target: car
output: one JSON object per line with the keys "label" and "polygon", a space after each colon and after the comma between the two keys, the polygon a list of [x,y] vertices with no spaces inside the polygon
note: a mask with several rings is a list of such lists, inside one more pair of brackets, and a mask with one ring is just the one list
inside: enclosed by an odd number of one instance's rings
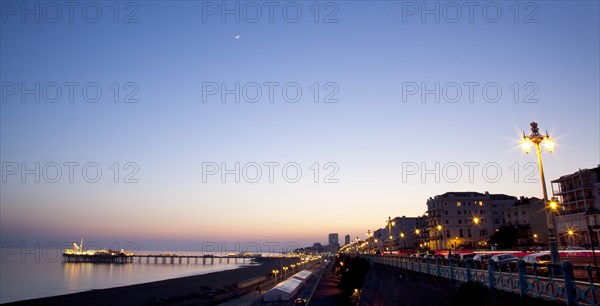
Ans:
{"label": "car", "polygon": [[491,258],[500,269],[505,268],[512,267],[516,266],[516,262],[520,259],[519,258],[512,254],[499,254],[491,257]]}
{"label": "car", "polygon": [[487,260],[492,256],[489,254],[482,253],[484,254],[477,254],[473,257],[473,261],[476,262],[483,264],[487,263]]}
{"label": "car", "polygon": [[570,246],[566,248],[566,251],[573,251],[586,250],[585,248],[576,246]]}
{"label": "car", "polygon": [[305,305],[307,303],[307,299],[303,298],[297,298],[294,300],[294,304],[299,305]]}
{"label": "car", "polygon": [[476,254],[474,253],[462,253],[464,254],[460,254],[460,258],[458,258],[462,261],[466,260],[467,258],[471,258],[473,259]]}
{"label": "car", "polygon": [[443,258],[447,260],[451,259],[449,258],[454,258],[455,260],[460,259],[460,255],[457,253],[450,253],[446,255]]}
{"label": "car", "polygon": [[546,252],[542,252],[544,253],[536,253],[527,255],[522,259],[526,262],[524,263],[533,264],[533,263],[540,264],[546,264],[551,262],[551,257],[550,253]]}
{"label": "car", "polygon": [[548,273],[548,268],[546,265],[551,263],[551,257],[550,253],[546,252],[541,253],[537,253],[526,255],[523,259],[527,266],[527,271],[533,273],[534,273],[534,269],[533,265],[535,262],[537,272],[542,273]]}

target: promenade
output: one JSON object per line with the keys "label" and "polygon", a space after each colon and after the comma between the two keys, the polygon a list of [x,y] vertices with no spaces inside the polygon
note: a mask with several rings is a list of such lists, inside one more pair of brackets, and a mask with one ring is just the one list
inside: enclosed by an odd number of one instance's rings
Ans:
{"label": "promenade", "polygon": [[316,290],[310,302],[309,306],[337,306],[346,305],[343,298],[342,293],[338,286],[340,282],[339,277],[333,273],[329,267],[325,271],[321,280],[318,285]]}

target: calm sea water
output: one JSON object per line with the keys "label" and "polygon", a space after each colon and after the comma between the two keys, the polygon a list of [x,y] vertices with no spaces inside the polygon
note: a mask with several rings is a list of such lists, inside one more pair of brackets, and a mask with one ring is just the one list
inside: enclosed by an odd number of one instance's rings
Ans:
{"label": "calm sea water", "polygon": [[[235,269],[244,266],[251,265],[250,259],[239,259],[236,264],[232,258],[228,264],[225,259],[220,263],[215,257],[213,265],[208,258],[204,266],[201,258],[197,265],[193,259],[188,265],[187,259],[182,259],[182,265],[176,259],[174,264],[162,264],[160,260],[156,265],[152,259],[147,264],[144,258],[141,263],[117,264],[65,263],[61,260],[60,253],[52,252],[41,253],[34,250],[20,252],[13,254],[14,250],[7,252],[3,249],[0,264],[0,303],[86,291],[96,289],[101,289],[143,283],[186,276],[205,274],[213,272]],[[182,255],[201,255],[207,253],[181,252],[173,252]],[[157,254],[162,252],[149,252],[141,251],[138,253],[149,254]]]}

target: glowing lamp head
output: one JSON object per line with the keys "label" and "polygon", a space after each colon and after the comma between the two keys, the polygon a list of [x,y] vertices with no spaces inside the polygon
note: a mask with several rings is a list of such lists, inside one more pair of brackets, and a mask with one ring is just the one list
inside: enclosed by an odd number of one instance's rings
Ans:
{"label": "glowing lamp head", "polygon": [[557,210],[558,206],[558,202],[554,200],[551,200],[549,203],[549,207],[553,210]]}
{"label": "glowing lamp head", "polygon": [[419,235],[420,234],[420,230],[418,229],[416,229],[415,232],[415,234]]}
{"label": "glowing lamp head", "polygon": [[532,143],[530,139],[524,136],[521,142],[521,147],[522,151],[526,153],[530,153],[531,149],[531,147]]}
{"label": "glowing lamp head", "polygon": [[437,230],[440,231],[441,231],[442,227],[441,225],[437,225]]}
{"label": "glowing lamp head", "polygon": [[574,235],[574,231],[570,229],[569,229],[567,233],[569,234],[567,235],[573,236]]}
{"label": "glowing lamp head", "polygon": [[474,217],[473,220],[474,224],[479,224],[480,220],[478,217]]}
{"label": "glowing lamp head", "polygon": [[404,233],[400,233],[400,237],[403,238],[404,238],[405,234]]}
{"label": "glowing lamp head", "polygon": [[550,153],[554,151],[554,141],[548,136],[546,136],[543,142],[544,147],[546,150],[546,151],[550,152]]}

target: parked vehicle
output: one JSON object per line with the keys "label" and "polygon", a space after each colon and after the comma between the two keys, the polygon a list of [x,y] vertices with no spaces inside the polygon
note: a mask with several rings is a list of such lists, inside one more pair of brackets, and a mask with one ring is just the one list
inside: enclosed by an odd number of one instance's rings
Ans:
{"label": "parked vehicle", "polygon": [[485,269],[487,266],[487,260],[492,257],[491,256],[490,254],[484,254],[476,254],[473,258],[474,263],[476,268]]}
{"label": "parked vehicle", "polygon": [[463,253],[465,254],[460,254],[460,258],[458,258],[462,261],[466,260],[467,258],[471,258],[473,259],[476,254],[474,253]]}
{"label": "parked vehicle", "polygon": [[476,254],[473,258],[474,261],[486,261],[492,256],[489,254],[481,253],[483,254]]}
{"label": "parked vehicle", "polygon": [[519,259],[519,258],[512,254],[499,254],[491,257],[491,258],[499,269],[502,270],[506,269],[507,271],[510,267],[512,269],[516,268],[516,263]]}
{"label": "parked vehicle", "polygon": [[450,260],[448,259],[453,258],[456,260],[460,259],[460,255],[457,253],[451,253],[453,254],[448,254],[444,256],[444,259]]}
{"label": "parked vehicle", "polygon": [[536,266],[537,272],[543,274],[548,274],[548,269],[547,264],[551,263],[551,257],[550,253],[545,252],[543,253],[536,253],[524,256],[523,260],[528,264],[526,268],[528,273],[534,273],[534,269],[533,265],[535,262]]}

